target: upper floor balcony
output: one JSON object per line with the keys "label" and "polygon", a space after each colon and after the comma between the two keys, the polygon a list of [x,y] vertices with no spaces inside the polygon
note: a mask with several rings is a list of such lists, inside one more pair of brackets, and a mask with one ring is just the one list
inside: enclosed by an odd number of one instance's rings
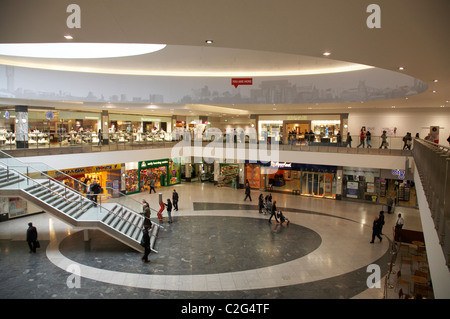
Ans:
{"label": "upper floor balcony", "polygon": [[406,156],[412,156],[411,150],[414,146],[414,138],[409,145],[403,141],[403,137],[397,136],[386,136],[386,144],[382,144],[382,136],[373,136],[370,141],[364,140],[364,144],[360,144],[359,135],[352,135],[351,143],[346,142],[346,138],[339,142],[336,137],[326,138],[315,136],[311,139],[307,138],[303,135],[294,135],[276,140],[259,140],[251,135],[227,134],[221,134],[219,138],[215,136],[200,136],[200,138],[188,137],[182,135],[153,133],[110,133],[101,138],[94,132],[60,134],[41,132],[35,132],[21,135],[6,133],[0,134],[0,149],[15,157],[25,157],[51,155],[100,152],[124,151],[159,148],[172,148],[182,141],[189,141],[192,146],[207,146],[214,142],[222,141],[226,145],[233,144],[237,147],[247,149],[263,144],[272,149],[275,145],[279,151],[295,151],[356,154]]}

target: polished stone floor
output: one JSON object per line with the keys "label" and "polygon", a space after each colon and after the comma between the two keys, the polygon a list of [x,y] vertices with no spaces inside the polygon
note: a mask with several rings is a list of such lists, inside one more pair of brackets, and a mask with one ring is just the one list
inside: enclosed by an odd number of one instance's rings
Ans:
{"label": "polished stone floor", "polygon": [[[396,215],[387,215],[383,241],[370,244],[372,220],[382,207],[374,204],[301,197],[289,194],[273,194],[278,206],[290,220],[289,224],[268,223],[268,215],[258,214],[256,199],[260,192],[252,191],[253,202],[244,201],[244,191],[227,188],[218,188],[209,183],[187,183],[174,186],[180,195],[180,211],[173,212],[174,224],[164,223],[155,245],[157,252],[150,255],[151,262],[146,264],[141,261],[142,255],[98,230],[83,231],[70,226],[45,213],[12,220],[0,224],[0,299],[22,298],[31,299],[132,299],[140,298],[161,299],[380,299],[383,295],[383,286],[369,289],[367,285],[367,266],[374,263],[380,267],[382,277],[387,273],[390,256],[389,246]],[[25,240],[25,231],[30,220],[38,227],[41,247],[36,254],[30,254]],[[396,213],[402,212],[407,229],[421,230],[419,210],[408,207],[398,207]],[[145,199],[155,208],[159,194],[131,194],[137,200]],[[170,196],[173,187],[158,189],[165,198]]]}

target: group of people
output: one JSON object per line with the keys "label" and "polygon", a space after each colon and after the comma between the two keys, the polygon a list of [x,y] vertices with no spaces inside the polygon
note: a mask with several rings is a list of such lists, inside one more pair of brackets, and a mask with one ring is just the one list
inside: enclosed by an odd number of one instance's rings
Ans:
{"label": "group of people", "polygon": [[[365,143],[367,143],[367,148],[372,148],[371,143],[371,134],[369,130],[366,131],[365,127],[362,127],[360,131],[359,140],[360,142],[358,146],[356,147],[358,148],[362,146],[363,149],[365,147]],[[350,138],[351,140],[351,135]],[[351,148],[351,143],[350,146]]]}
{"label": "group of people", "polygon": [[404,145],[403,144],[403,149],[404,151],[406,149],[411,150],[412,141],[412,137],[410,132],[406,132],[408,133],[403,137],[403,140],[402,138]]}
{"label": "group of people", "polygon": [[[383,235],[382,230],[385,223],[384,213],[383,209],[382,211],[380,211],[378,216],[376,216],[373,222],[372,229],[372,238],[370,242],[371,244],[374,243],[375,237],[377,237],[382,243],[382,239],[381,235]],[[401,214],[402,213],[399,213],[395,224],[395,228],[400,229],[402,229],[404,225],[404,220]]]}
{"label": "group of people", "polygon": [[270,216],[268,222],[271,223],[272,218],[275,217],[276,222],[281,224],[285,222],[289,225],[289,220],[285,217],[281,210],[277,209],[276,201],[272,201],[272,194],[269,194],[264,197],[262,193],[261,193],[258,200],[259,200],[258,206],[259,208],[259,214],[263,214],[265,210]]}
{"label": "group of people", "polygon": [[98,200],[98,196],[101,192],[102,194],[102,188],[99,183],[95,180],[94,180],[88,185],[87,194],[87,198],[95,202],[95,205],[97,205]]}
{"label": "group of people", "polygon": [[[150,219],[151,213],[150,207],[148,202],[144,199],[142,200],[143,206],[143,210],[142,214],[144,217],[143,230],[143,234],[141,244],[144,248],[144,255],[141,260],[146,263],[150,262],[148,258],[151,250],[150,245],[150,231],[152,227],[152,223]],[[178,211],[178,206],[179,196],[178,192],[174,188],[172,195],[172,201],[169,197],[166,203],[163,204],[167,211],[169,219],[169,224],[173,223],[171,213],[173,208],[176,211]],[[158,217],[160,222],[162,222],[162,216],[158,211]]]}

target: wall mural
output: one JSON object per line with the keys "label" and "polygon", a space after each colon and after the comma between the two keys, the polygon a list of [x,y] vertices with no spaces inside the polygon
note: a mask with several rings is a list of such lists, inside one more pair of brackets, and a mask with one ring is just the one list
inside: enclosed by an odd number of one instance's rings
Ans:
{"label": "wall mural", "polygon": [[418,79],[396,72],[375,68],[350,72],[319,75],[264,77],[254,77],[244,85],[233,85],[237,80],[230,77],[187,77],[119,75],[56,71],[0,65],[0,97],[25,99],[123,103],[218,104],[274,104],[338,103],[392,99],[405,97],[421,93],[427,89],[427,85]]}

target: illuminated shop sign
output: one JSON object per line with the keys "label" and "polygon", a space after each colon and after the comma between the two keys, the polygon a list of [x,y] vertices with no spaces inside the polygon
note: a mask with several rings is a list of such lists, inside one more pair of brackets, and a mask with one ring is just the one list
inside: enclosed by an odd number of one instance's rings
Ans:
{"label": "illuminated shop sign", "polygon": [[271,165],[270,165],[271,167],[284,168],[292,168],[292,163],[288,162],[277,162],[271,161]]}
{"label": "illuminated shop sign", "polygon": [[169,165],[169,159],[164,159],[160,160],[148,161],[140,162],[140,167],[144,169],[146,168],[150,168],[157,167],[165,166]]}
{"label": "illuminated shop sign", "polygon": [[405,174],[406,174],[405,170],[395,169],[392,170],[392,175],[397,176],[398,176],[398,178],[403,180],[405,178]]}

